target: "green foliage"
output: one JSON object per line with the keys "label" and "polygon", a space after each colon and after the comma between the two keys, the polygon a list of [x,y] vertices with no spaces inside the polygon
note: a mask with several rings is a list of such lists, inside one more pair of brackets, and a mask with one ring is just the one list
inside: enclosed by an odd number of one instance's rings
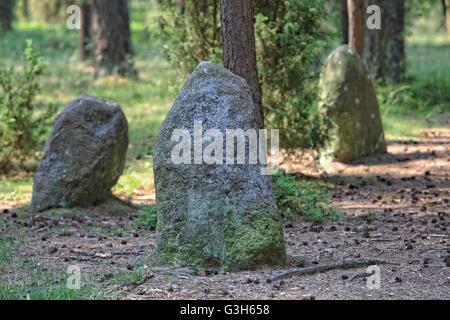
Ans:
{"label": "green foliage", "polygon": [[314,221],[322,222],[325,221],[335,221],[341,219],[341,214],[331,207],[332,200],[329,192],[325,187],[313,182],[303,181],[297,181],[295,177],[288,175],[280,170],[273,178],[273,182],[274,192],[278,207],[283,217],[287,219],[291,219],[297,217],[305,217]]}
{"label": "green foliage", "polygon": [[108,274],[105,280],[106,280],[107,283],[116,285],[125,286],[136,285],[142,282],[145,278],[145,274],[146,272],[144,268],[139,268],[139,269],[132,271],[120,271],[112,274]]}
{"label": "green foliage", "polygon": [[[317,148],[323,145],[331,125],[325,118],[315,112],[318,75],[320,68],[320,50],[325,42],[325,35],[321,26],[322,18],[325,14],[324,1],[310,0],[288,0],[284,1],[259,1],[255,3],[258,66],[263,90],[263,103],[266,110],[266,120],[268,127],[280,129],[282,146],[293,148]],[[166,55],[171,63],[183,74],[189,74],[202,59],[220,62],[222,58],[222,48],[220,38],[220,19],[219,0],[205,0],[199,1],[188,0],[181,2],[163,1],[164,14],[159,17],[160,32],[164,37]]]}
{"label": "green foliage", "polygon": [[400,86],[394,86],[380,87],[379,92],[380,90],[381,103],[389,108],[395,109],[398,112],[402,111],[417,112],[450,112],[450,80],[442,78],[440,82],[433,78],[423,78],[410,83],[407,83]]}
{"label": "green foliage", "polygon": [[20,276],[23,281],[11,283],[4,281],[0,281],[0,300],[84,300],[101,299],[103,294],[98,287],[84,278],[80,290],[75,290],[67,288],[67,279],[68,275],[64,272],[60,270],[48,270],[39,266],[34,262],[28,262],[22,261],[21,266],[22,270]]}
{"label": "green foliage", "polygon": [[140,210],[137,216],[133,221],[133,225],[136,227],[142,226],[150,228],[156,228],[157,222],[157,214],[156,207],[153,205],[148,205],[150,206],[146,206],[141,210]]}
{"label": "green foliage", "polygon": [[11,247],[9,242],[4,236],[0,237],[0,264],[9,263],[11,259],[12,256]]}
{"label": "green foliage", "polygon": [[100,299],[99,295],[94,288],[85,287],[80,290],[67,289],[64,279],[55,280],[45,279],[50,282],[44,283],[38,282],[36,278],[31,281],[32,282],[25,285],[15,284],[9,285],[11,284],[0,283],[0,300],[89,300],[97,298]]}
{"label": "green foliage", "polygon": [[[428,28],[431,25],[434,32],[437,31],[444,26],[444,17],[441,6],[440,1],[418,0],[409,0],[405,1],[406,19],[406,29],[410,32],[414,31],[415,28],[420,28],[420,24],[417,24],[417,20],[424,18],[428,21]],[[430,17],[430,14],[434,16]]]}
{"label": "green foliage", "polygon": [[28,3],[19,3],[22,12],[24,16],[30,15],[33,20],[52,22],[64,22],[67,16],[66,10],[70,5],[79,4],[83,1],[81,0],[28,0]]}
{"label": "green foliage", "polygon": [[266,1],[258,2],[256,9],[257,14],[256,31],[257,35],[259,68],[262,80],[263,104],[266,109],[266,122],[269,127],[280,129],[280,137],[282,145],[288,148],[318,148],[324,144],[331,125],[328,120],[316,112],[316,104],[318,77],[320,69],[320,53],[325,43],[326,37],[321,26],[322,17],[326,15],[323,2],[315,0],[289,0],[280,2]]}
{"label": "green foliage", "polygon": [[28,41],[25,51],[26,64],[22,72],[16,72],[11,68],[7,70],[0,70],[0,171],[7,169],[13,164],[22,165],[28,158],[33,157],[36,148],[42,141],[43,137],[48,133],[48,121],[54,114],[56,110],[54,106],[36,101],[36,97],[40,92],[40,87],[39,78],[44,72],[44,64],[33,47],[31,41]]}
{"label": "green foliage", "polygon": [[165,44],[164,49],[169,60],[183,75],[191,73],[200,61],[208,60],[221,63],[222,55],[220,29],[220,17],[219,0],[188,0],[180,2],[176,2],[168,0],[161,0],[161,14],[158,19],[160,34]]}

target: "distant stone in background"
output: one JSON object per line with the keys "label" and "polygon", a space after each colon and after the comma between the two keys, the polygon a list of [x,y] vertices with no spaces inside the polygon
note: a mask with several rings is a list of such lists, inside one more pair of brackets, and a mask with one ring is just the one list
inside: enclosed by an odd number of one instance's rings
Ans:
{"label": "distant stone in background", "polygon": [[340,46],[331,53],[326,62],[322,72],[319,87],[319,109],[330,117],[335,126],[334,133],[328,146],[322,152],[322,161],[336,160],[342,162],[349,162],[363,157],[386,152],[384,133],[380,115],[379,106],[374,88],[360,57],[349,46]]}
{"label": "distant stone in background", "polygon": [[128,144],[128,126],[126,118],[119,105],[112,102],[89,96],[82,96],[68,104],[62,113],[56,118],[51,135],[45,146],[45,153],[36,173],[34,181],[31,210],[40,211],[52,208],[60,208],[83,207],[101,204],[112,197],[111,189],[117,182],[123,172]]}
{"label": "distant stone in background", "polygon": [[267,265],[280,265],[287,263],[282,224],[273,195],[270,176],[261,176],[260,165],[195,164],[174,164],[171,158],[172,148],[180,142],[171,140],[174,129],[187,129],[190,133],[193,142],[194,121],[202,121],[203,131],[214,128],[220,130],[225,138],[225,129],[258,129],[257,118],[249,86],[244,79],[219,66],[209,62],[202,62],[188,79],[162,126],[154,150],[154,166],[158,219],[157,252],[161,263],[182,266],[194,266],[218,268],[228,270],[254,269]]}

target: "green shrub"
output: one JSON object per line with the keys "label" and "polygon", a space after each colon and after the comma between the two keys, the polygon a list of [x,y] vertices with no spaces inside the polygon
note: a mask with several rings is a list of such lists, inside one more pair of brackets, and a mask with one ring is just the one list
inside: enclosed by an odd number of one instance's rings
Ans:
{"label": "green shrub", "polygon": [[181,2],[177,2],[169,0],[160,0],[161,10],[162,14],[158,18],[158,23],[160,34],[164,43],[164,50],[168,59],[178,70],[183,75],[180,79],[193,71],[200,61],[208,60],[221,63],[222,59],[222,50],[220,30],[220,11],[219,0],[188,0]]}
{"label": "green shrub", "polygon": [[10,169],[13,166],[22,166],[27,159],[34,158],[36,149],[41,143],[48,132],[48,120],[53,116],[56,111],[56,106],[38,102],[35,97],[40,93],[40,87],[39,78],[44,72],[44,64],[33,47],[31,41],[28,41],[25,51],[26,64],[21,72],[17,72],[12,68],[5,70],[0,70],[0,172]]}
{"label": "green shrub", "polygon": [[436,75],[430,75],[416,79],[412,82],[394,86],[379,86],[379,97],[384,109],[389,111],[402,112],[407,112],[411,113],[416,112],[431,112],[435,113],[446,112],[450,112],[450,79]]}
{"label": "green shrub", "polygon": [[63,22],[67,19],[67,15],[66,11],[69,6],[74,4],[78,4],[82,1],[78,0],[28,0],[28,3],[21,3],[24,1],[19,1],[19,6],[24,16],[31,15],[31,19],[45,22]]}
{"label": "green shrub", "polygon": [[320,53],[325,44],[326,37],[321,25],[322,17],[326,15],[323,1],[313,0],[288,0],[286,1],[258,1],[256,5],[257,21],[255,26],[257,37],[259,68],[261,76],[266,123],[268,127],[280,129],[280,140],[282,145],[287,148],[319,148],[324,144],[331,126],[328,120],[316,112],[318,78],[321,66]]}
{"label": "green shrub", "polygon": [[274,192],[278,208],[283,217],[287,219],[292,219],[298,217],[304,217],[318,222],[339,220],[342,215],[331,207],[331,197],[329,192],[325,187],[313,182],[303,181],[297,181],[295,177],[280,171],[273,177],[273,184]]}
{"label": "green shrub", "polygon": [[152,229],[156,228],[157,222],[157,213],[156,208],[153,204],[148,206],[143,206],[145,207],[141,210],[140,210],[137,216],[133,221],[133,225],[136,227],[144,226],[145,227],[152,228]]}
{"label": "green shrub", "polygon": [[[310,0],[294,0],[276,1],[262,0],[255,2],[255,12],[256,20],[255,27],[258,64],[263,93],[263,102],[267,127],[280,129],[281,144],[287,148],[319,148],[325,143],[331,123],[316,112],[316,100],[321,49],[326,39],[322,26],[322,17],[327,15],[324,9],[324,1]],[[220,19],[219,0],[187,0],[180,2],[161,0],[163,13],[159,18],[159,28],[165,44],[164,49],[169,60],[184,76],[192,71],[201,60],[209,60],[222,63],[222,46],[220,36]]]}

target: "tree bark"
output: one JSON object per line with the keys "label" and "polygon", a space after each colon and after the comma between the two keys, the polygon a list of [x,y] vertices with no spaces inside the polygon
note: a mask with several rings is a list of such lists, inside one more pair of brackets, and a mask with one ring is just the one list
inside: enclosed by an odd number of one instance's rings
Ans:
{"label": "tree bark", "polygon": [[240,76],[246,80],[250,87],[257,115],[258,125],[262,128],[264,124],[261,89],[257,67],[254,27],[254,16],[252,0],[221,0],[221,25],[223,45],[223,50],[224,66],[235,74]]}
{"label": "tree bark", "polygon": [[364,38],[364,44],[365,48],[363,58],[369,74],[372,79],[376,79],[383,78],[386,73],[387,49],[387,38],[388,28],[387,23],[386,2],[393,0],[365,0],[364,8],[375,5],[381,8],[381,29],[375,29],[371,30],[366,27]]}
{"label": "tree bark", "polygon": [[349,44],[349,18],[348,11],[347,0],[341,0],[341,23],[343,42],[345,44]]}
{"label": "tree bark", "polygon": [[15,4],[15,0],[1,0],[0,3],[0,30],[3,31],[8,31],[12,30],[12,24],[13,18],[14,16],[13,11]]}
{"label": "tree bark", "polygon": [[91,11],[91,16],[92,36],[94,47],[94,52],[93,57],[97,75],[107,75],[116,74],[124,76],[135,76],[136,72],[133,67],[133,54],[131,38],[129,12],[127,0],[92,0]]}
{"label": "tree bark", "polygon": [[395,82],[402,82],[405,78],[406,68],[405,45],[405,0],[394,0],[389,2],[390,10],[392,13],[388,15],[388,47],[387,72],[386,77]]}
{"label": "tree bark", "polygon": [[405,22],[405,0],[365,0],[365,8],[371,5],[378,5],[381,9],[381,29],[368,30],[366,27],[364,39],[364,51],[363,58],[371,78],[398,82],[404,80],[406,71],[405,44],[404,36]]}
{"label": "tree bark", "polygon": [[349,24],[348,30],[349,36],[349,44],[352,49],[360,55],[363,56],[364,44],[364,9],[364,0],[348,0],[347,3],[348,8]]}
{"label": "tree bark", "polygon": [[27,0],[22,0],[22,5],[21,10],[22,8],[22,13],[23,17],[27,19],[28,20],[30,19],[29,6],[29,1]]}
{"label": "tree bark", "polygon": [[90,48],[91,44],[90,45],[91,40],[90,27],[91,22],[90,15],[90,6],[87,2],[80,5],[81,13],[81,24],[79,44],[79,52],[80,60],[83,61],[87,59],[90,56],[91,52]]}
{"label": "tree bark", "polygon": [[442,2],[443,11],[445,23],[446,29],[449,35],[450,35],[450,0],[441,0]]}

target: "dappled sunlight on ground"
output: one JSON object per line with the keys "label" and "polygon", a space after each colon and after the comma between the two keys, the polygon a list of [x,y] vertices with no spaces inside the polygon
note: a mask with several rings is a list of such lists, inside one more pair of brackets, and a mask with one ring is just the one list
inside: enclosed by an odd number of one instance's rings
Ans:
{"label": "dappled sunlight on ground", "polygon": [[333,205],[350,215],[365,215],[369,212],[382,213],[400,212],[417,216],[444,213],[450,216],[450,129],[432,129],[434,130],[423,131],[420,139],[408,140],[388,140],[388,154],[365,158],[352,164],[332,163],[323,168],[314,164],[314,154],[304,154],[296,159],[292,158],[283,164],[282,168],[302,179],[312,179],[325,182],[334,190]]}

